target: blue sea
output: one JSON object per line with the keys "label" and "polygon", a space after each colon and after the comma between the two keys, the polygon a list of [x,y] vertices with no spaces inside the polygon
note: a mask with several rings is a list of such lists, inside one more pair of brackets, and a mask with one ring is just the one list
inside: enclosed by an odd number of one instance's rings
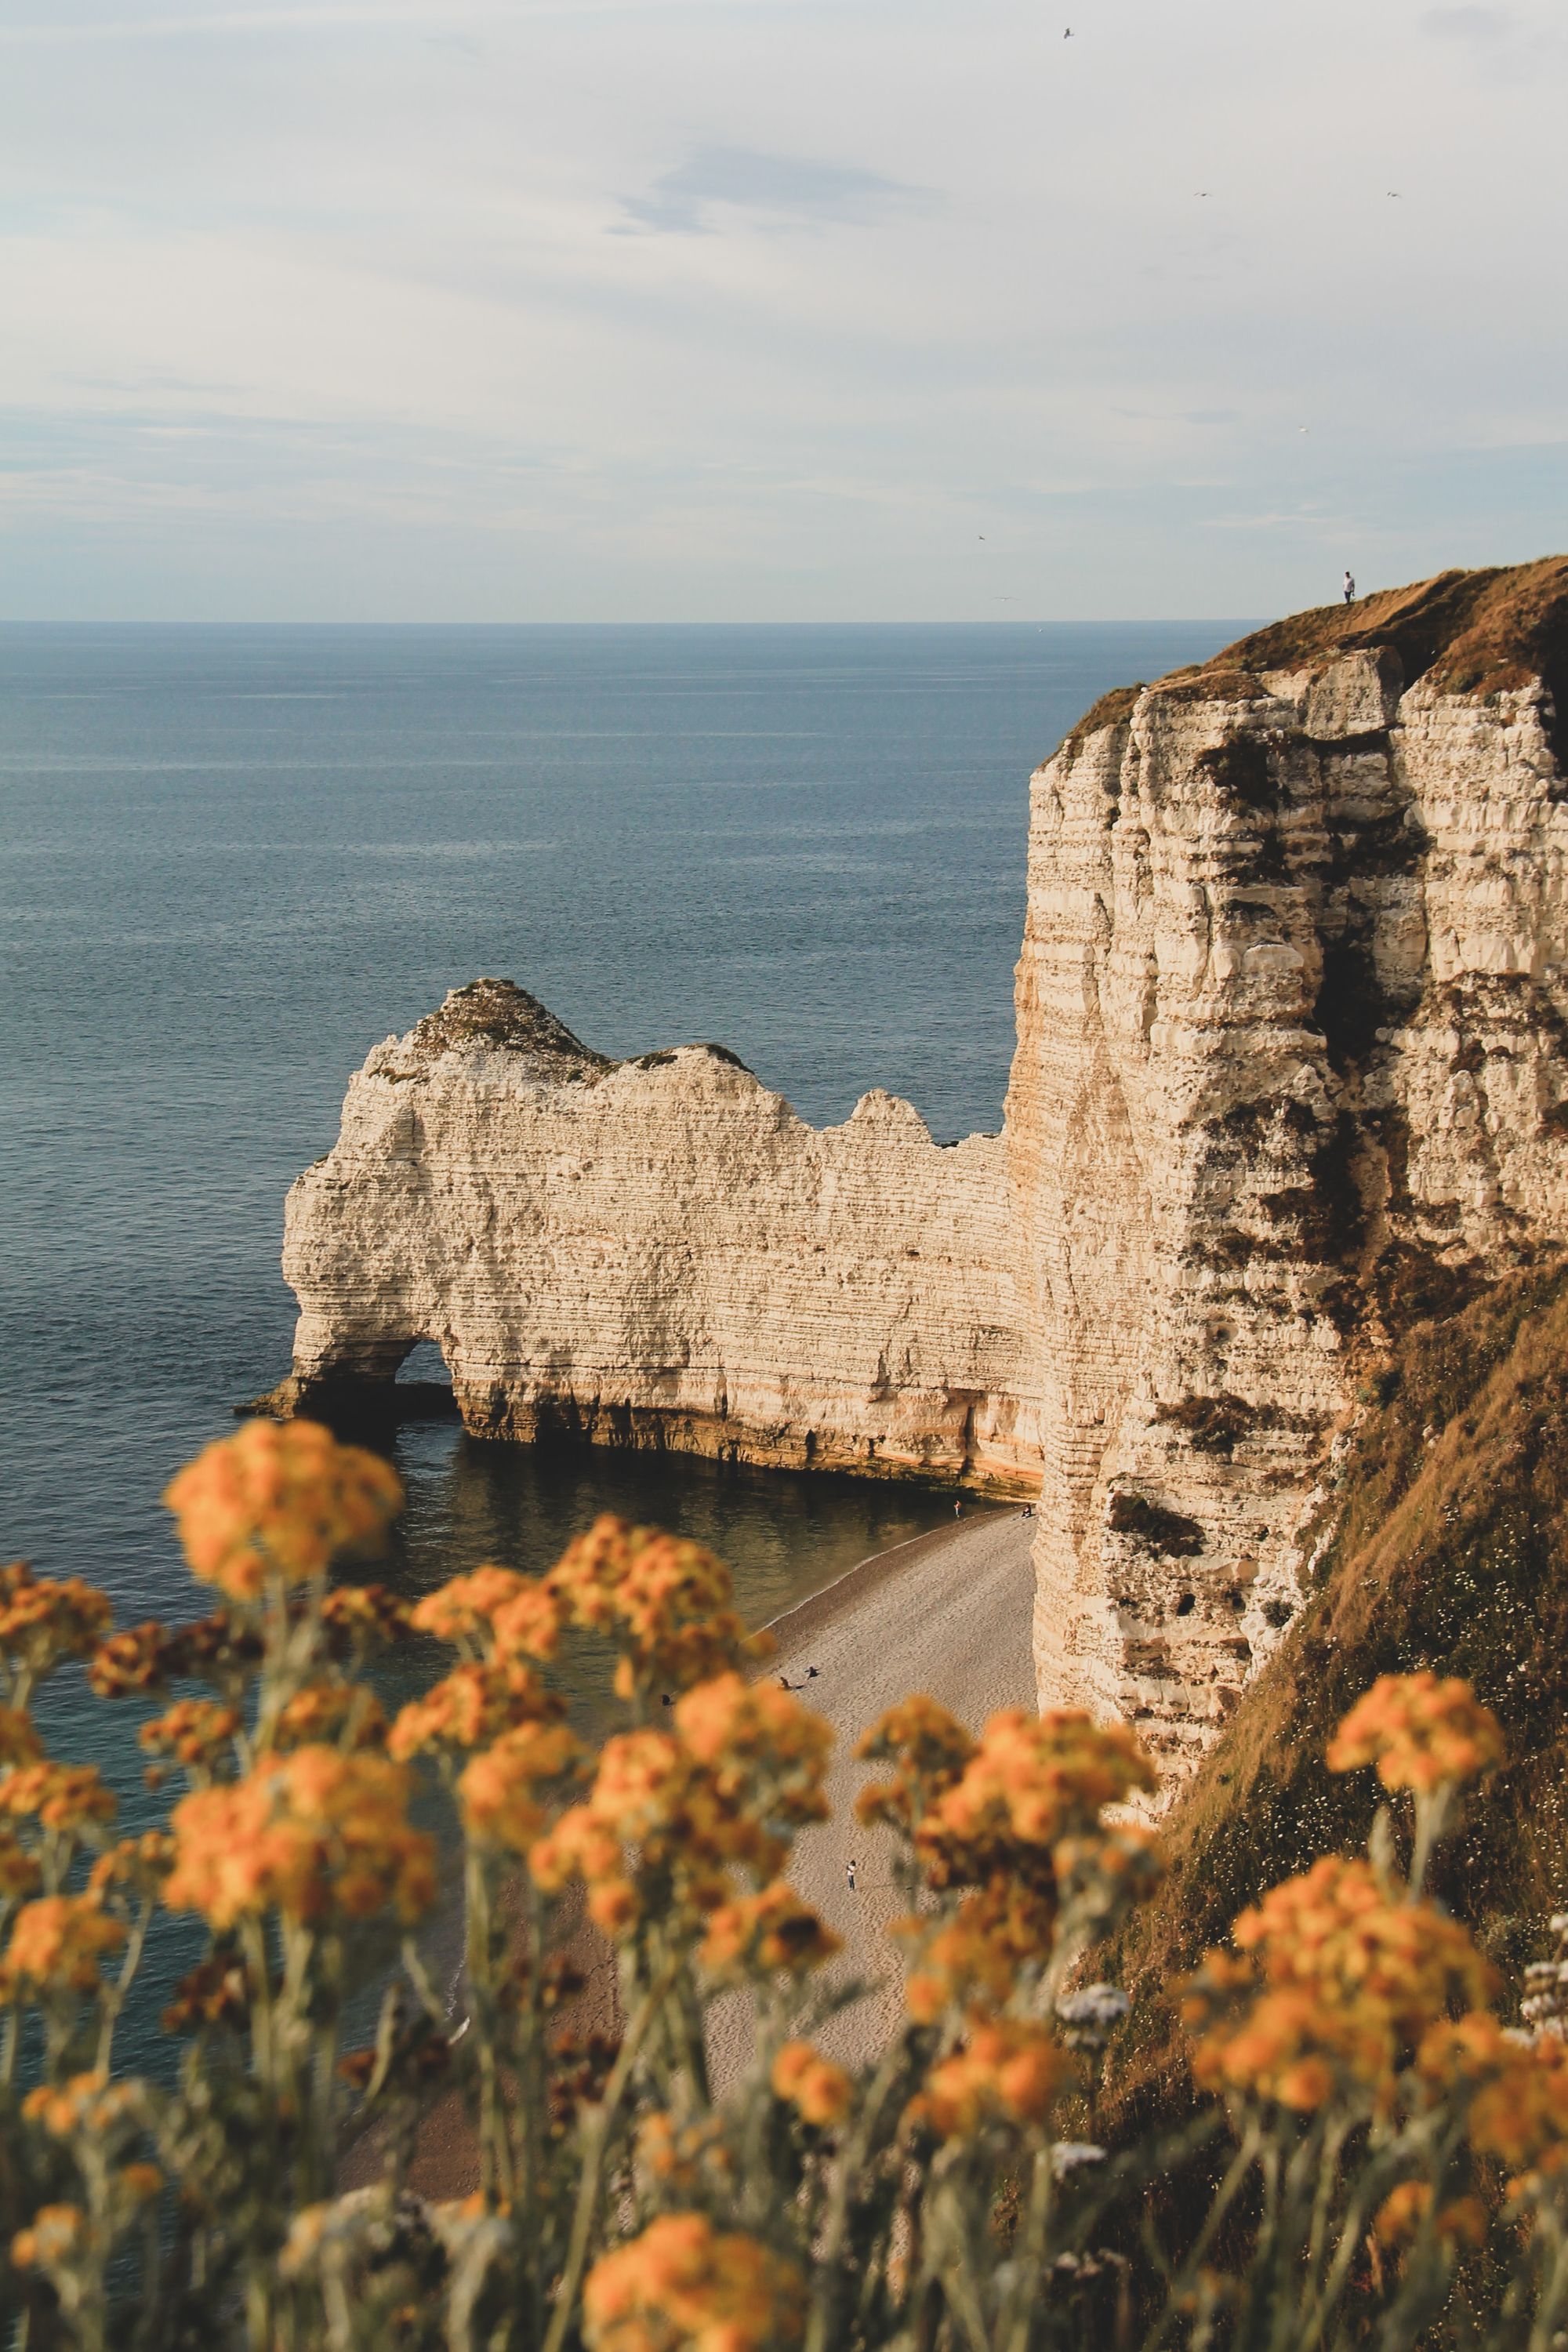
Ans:
{"label": "blue sea", "polygon": [[[331,1145],[345,1081],[369,1048],[479,973],[514,978],[600,1051],[622,1056],[698,1037],[724,1042],[813,1121],[841,1119],[872,1084],[909,1096],[942,1139],[999,1126],[1012,1039],[1011,977],[1022,929],[1028,772],[1103,689],[1208,656],[1242,622],[1102,625],[492,627],[9,626],[0,633],[0,1553],[104,1585],[123,1621],[195,1612],[158,1494],[172,1471],[288,1368],[293,1304],[278,1270],[283,1199],[293,1175]],[[395,1444],[410,1505],[392,1576],[414,1591],[483,1557],[539,1570],[599,1507],[679,1525],[732,1560],[743,1608],[759,1622],[944,1509],[921,1490],[639,1456],[549,1453],[468,1441],[448,1421],[406,1424]],[[53,1745],[100,1762],[136,1822],[143,1811],[132,1715],[91,1701],[75,1674],[56,1683],[41,1713]],[[154,1957],[151,1998],[179,1960],[178,1937]]]}

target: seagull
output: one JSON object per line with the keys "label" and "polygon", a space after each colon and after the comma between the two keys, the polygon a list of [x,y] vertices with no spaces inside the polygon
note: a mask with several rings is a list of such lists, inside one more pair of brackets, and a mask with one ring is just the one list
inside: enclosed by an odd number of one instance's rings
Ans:
{"label": "seagull", "polygon": [[1193,192],[1195,196],[1201,198],[1206,198],[1210,192],[1205,190]]}
{"label": "seagull", "polygon": [[1386,192],[1387,196],[1391,198],[1402,200],[1402,192],[1390,190]]}
{"label": "seagull", "polygon": [[1069,39],[1073,37],[1072,32],[1072,28],[1069,26],[1064,30],[1063,39]]}
{"label": "seagull", "polygon": [[983,542],[985,539],[985,534],[977,534],[977,538]]}

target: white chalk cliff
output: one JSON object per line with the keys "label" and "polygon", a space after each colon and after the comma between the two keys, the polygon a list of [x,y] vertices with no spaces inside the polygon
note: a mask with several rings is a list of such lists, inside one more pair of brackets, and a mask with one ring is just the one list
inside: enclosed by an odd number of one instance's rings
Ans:
{"label": "white chalk cliff", "polygon": [[480,981],[369,1058],[350,1087],[338,1144],[290,1192],[283,1267],[302,1305],[286,1408],[386,1382],[416,1339],[440,1344],[467,1425],[484,1434],[591,1439],[1040,1492],[1035,1654],[1041,1695],[1125,1714],[1175,1768],[1194,1759],[1297,1602],[1304,1543],[1336,1431],[1388,1332],[1568,1234],[1568,560],[1461,574],[1279,624],[1195,669],[1105,698],[1033,778],[1026,929],[1017,976],[1017,1042],[1003,1134],[939,1148],[910,1105],[872,1093],[842,1127],[815,1130],[722,1048],[699,1045],[611,1065],[510,983]]}

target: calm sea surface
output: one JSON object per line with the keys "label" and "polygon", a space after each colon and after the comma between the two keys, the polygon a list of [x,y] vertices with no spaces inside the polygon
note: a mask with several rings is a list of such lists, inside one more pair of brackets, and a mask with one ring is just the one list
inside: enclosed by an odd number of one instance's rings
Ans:
{"label": "calm sea surface", "polygon": [[[156,1497],[169,1473],[288,1367],[293,1305],[278,1271],[283,1197],[294,1174],[331,1145],[345,1080],[368,1050],[478,973],[516,979],[600,1050],[621,1056],[700,1036],[726,1043],[811,1120],[839,1120],[872,1084],[909,1096],[942,1139],[999,1125],[1012,1038],[1011,977],[1022,926],[1027,773],[1101,690],[1208,655],[1238,624],[1096,626],[498,628],[7,627],[0,637],[0,1552],[106,1586],[122,1619],[191,1613],[192,1594]],[[405,1428],[395,1450],[411,1500],[395,1576],[412,1591],[482,1557],[539,1570],[599,1507],[679,1525],[731,1559],[746,1612],[760,1622],[945,1508],[917,1490],[635,1457],[532,1454],[431,1423]],[[55,1684],[43,1711],[51,1743],[98,1761],[141,1818],[133,1715],[90,1701],[74,1675]],[[180,1961],[178,1936],[155,1956],[152,1993]]]}

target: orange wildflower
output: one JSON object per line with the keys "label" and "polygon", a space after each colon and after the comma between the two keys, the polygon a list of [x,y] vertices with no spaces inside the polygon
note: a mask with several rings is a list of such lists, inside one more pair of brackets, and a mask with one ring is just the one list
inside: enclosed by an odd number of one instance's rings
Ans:
{"label": "orange wildflower", "polygon": [[61,1990],[85,1994],[94,1990],[99,1981],[99,1960],[123,1945],[126,1932],[119,1921],[106,1915],[94,1895],[56,1895],[37,1898],[18,1910],[0,1968],[0,1998],[14,2001],[25,1996]]}
{"label": "orange wildflower", "polygon": [[11,2242],[11,2259],[18,2269],[59,2267],[68,2262],[80,2249],[88,2234],[88,2223],[81,2208],[70,2203],[55,2203],[39,2208],[27,2227],[15,2234]]}
{"label": "orange wildflower", "polygon": [[804,2122],[821,2128],[842,2122],[853,2100],[853,2082],[846,2070],[824,2057],[810,2042],[795,2039],[784,2044],[773,2062],[770,2080],[776,2096],[795,2107]]}
{"label": "orange wildflower", "polygon": [[501,1663],[465,1663],[399,1711],[388,1738],[389,1753],[402,1761],[423,1752],[477,1748],[525,1723],[556,1720],[564,1710],[529,1667],[514,1658]]}
{"label": "orange wildflower", "polygon": [[288,1701],[272,1724],[271,1746],[279,1751],[320,1742],[357,1749],[379,1749],[386,1744],[387,1726],[379,1700],[366,1684],[326,1678],[307,1684]]}
{"label": "orange wildflower", "polygon": [[427,1908],[436,1893],[435,1841],[406,1822],[407,1775],[400,1765],[373,1755],[345,1755],[321,1745],[268,1759],[243,1780],[188,1795],[174,1810],[172,1823],[179,1855],[163,1896],[170,1908],[200,1911],[220,1932],[242,1917],[275,1907],[295,1920],[360,1919],[389,1907],[409,1921]]}
{"label": "orange wildflower", "polygon": [[144,1895],[157,1891],[172,1868],[175,1856],[175,1840],[165,1832],[146,1832],[138,1836],[121,1840],[98,1856],[87,1880],[89,1892],[98,1895],[122,1888]]}
{"label": "orange wildflower", "polygon": [[561,1598],[543,1582],[524,1579],[516,1592],[492,1612],[491,1624],[497,1655],[503,1658],[521,1655],[542,1661],[555,1656],[565,1619],[565,1609]]}
{"label": "orange wildflower", "polygon": [[1193,2059],[1194,2076],[1205,2084],[1252,2093],[1302,2111],[1320,2105],[1347,2078],[1387,2097],[1396,2071],[1434,2024],[1455,2008],[1483,2001],[1494,1984],[1493,1973],[1462,1927],[1428,1903],[1391,1903],[1369,1864],[1326,1856],[1306,1874],[1278,1886],[1236,1921],[1233,1936],[1251,1964],[1213,1953],[1189,1989],[1188,2021],[1208,2025]]}
{"label": "orange wildflower", "polygon": [[1457,1677],[1441,1678],[1427,1671],[1406,1675],[1383,1675],[1344,1718],[1326,1754],[1330,1769],[1340,1773],[1374,1763],[1384,1786],[1428,1794],[1444,1783],[1471,1780],[1503,1758],[1503,1739],[1496,1716],[1477,1699],[1469,1684]]}
{"label": "orange wildflower", "polygon": [[943,2139],[972,2135],[986,2123],[997,2121],[1016,2125],[1038,2125],[1047,2117],[1066,2069],[1064,2054],[1047,2029],[1031,2022],[976,2018],[972,2021],[963,2048],[933,2068],[923,2091],[911,2105],[910,2115]]}
{"label": "orange wildflower", "polygon": [[365,1449],[340,1444],[321,1424],[303,1420],[281,1424],[256,1419],[231,1437],[212,1443],[170,1483],[163,1497],[175,1517],[192,1573],[241,1603],[259,1600],[271,1575],[289,1585],[321,1576],[339,1555],[378,1542],[403,1503],[401,1485],[391,1466]]}
{"label": "orange wildflower", "polygon": [[37,1762],[16,1768],[0,1780],[0,1811],[17,1816],[36,1816],[47,1831],[70,1834],[95,1828],[112,1819],[118,1804],[112,1791],[104,1785],[95,1767]]}
{"label": "orange wildflower", "polygon": [[674,1713],[677,1728],[690,1752],[706,1768],[720,1804],[792,1827],[827,1818],[828,1808],[822,1786],[835,1734],[830,1725],[774,1683],[747,1684],[732,1671],[699,1684],[678,1701]]}
{"label": "orange wildflower", "polygon": [[785,1881],[778,1880],[759,1893],[721,1906],[710,1916],[700,1956],[705,1967],[717,1975],[802,1975],[828,1959],[842,1948],[841,1941]]}
{"label": "orange wildflower", "polygon": [[108,1597],[79,1578],[58,1581],[37,1579],[26,1563],[18,1561],[0,1566],[0,1661],[7,1662],[21,1682],[36,1680],[48,1674],[63,1658],[85,1654],[94,1646],[112,1614]]}
{"label": "orange wildflower", "polygon": [[772,2352],[798,2340],[804,2329],[805,2284],[797,2269],[749,2234],[717,2231],[705,2214],[684,2212],[661,2216],[636,2239],[602,2257],[588,2274],[584,2292],[584,2336],[592,2352]]}
{"label": "orange wildflower", "polygon": [[411,1614],[408,1603],[379,1584],[370,1586],[348,1585],[335,1587],[322,1597],[321,1611],[322,1623],[335,1638],[332,1646],[334,1655],[367,1646],[373,1642],[393,1642],[407,1632]]}
{"label": "orange wildflower", "polygon": [[163,1625],[156,1621],[150,1621],[112,1634],[98,1645],[86,1667],[87,1681],[97,1696],[109,1698],[137,1695],[161,1685],[166,1678],[165,1645],[169,1638]]}
{"label": "orange wildflower", "polygon": [[859,1741],[855,1753],[860,1760],[894,1762],[895,1775],[891,1782],[868,1787],[861,1792],[855,1806],[858,1818],[866,1825],[883,1820],[910,1835],[935,1796],[955,1783],[975,1751],[976,1743],[963,1726],[936,1701],[924,1695],[913,1695],[887,1712]]}
{"label": "orange wildflower", "polygon": [[629,1697],[638,1675],[682,1689],[720,1674],[756,1650],[733,1611],[731,1573],[716,1557],[699,1545],[604,1514],[569,1547],[545,1581],[572,1624],[623,1639],[629,1652],[616,1680],[620,1696]]}
{"label": "orange wildflower", "polygon": [[466,1830],[477,1842],[523,1853],[543,1828],[548,1815],[539,1799],[540,1789],[574,1769],[584,1751],[574,1735],[562,1724],[527,1723],[507,1732],[472,1759],[457,1782]]}
{"label": "orange wildflower", "polygon": [[999,1849],[1016,1846],[1047,1855],[1064,1837],[1097,1825],[1100,1809],[1155,1785],[1154,1769],[1133,1735],[1121,1725],[1101,1726],[1081,1710],[1052,1710],[1038,1717],[1016,1708],[990,1717],[979,1747],[955,1784],[938,1799],[917,1832],[917,1846],[931,1862],[936,1884],[972,1883],[986,1875]]}
{"label": "orange wildflower", "polygon": [[106,2072],[96,2071],[79,2074],[58,2086],[39,2085],[24,2098],[22,2112],[26,2118],[38,2123],[55,2137],[67,2138],[80,2128],[101,2139],[117,2126],[132,2118],[140,2103],[137,2086],[128,2083],[111,2084]]}
{"label": "orange wildflower", "polygon": [[153,1753],[171,1756],[190,1769],[211,1773],[228,1759],[234,1737],[241,1726],[238,1710],[214,1701],[181,1700],[141,1727],[138,1743]]}
{"label": "orange wildflower", "polygon": [[1468,2093],[1467,2125],[1471,2146],[1479,2154],[1497,2158],[1510,2172],[1557,2175],[1568,2168],[1568,2048],[1555,2033],[1527,2040],[1504,2029],[1491,2013],[1476,2011],[1456,2021],[1434,2025],[1424,2038],[1417,2053],[1417,2070],[1441,2094],[1459,2087]]}
{"label": "orange wildflower", "polygon": [[409,1621],[413,1629],[450,1643],[480,1643],[488,1649],[493,1645],[493,1618],[496,1612],[522,1595],[531,1581],[514,1571],[491,1563],[451,1579],[440,1588],[422,1598],[412,1609]]}

